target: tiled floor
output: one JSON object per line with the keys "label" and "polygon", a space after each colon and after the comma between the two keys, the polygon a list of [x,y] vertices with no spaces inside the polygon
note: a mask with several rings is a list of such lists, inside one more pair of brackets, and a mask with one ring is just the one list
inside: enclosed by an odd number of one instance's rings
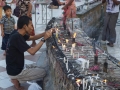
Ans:
{"label": "tiled floor", "polygon": [[[15,90],[14,86],[13,85],[10,81],[10,79],[7,74],[6,71],[5,66],[6,68],[5,60],[5,56],[3,56],[3,52],[4,53],[1,49],[0,52],[0,90]],[[119,55],[120,51],[120,39],[119,34],[120,36],[120,31],[119,29],[120,27],[118,23],[116,28],[117,34],[117,40],[115,44],[115,47],[111,48],[112,47],[106,47],[108,48],[108,52],[114,56],[118,59],[120,60],[120,53]],[[41,56],[41,52],[42,54],[44,50],[45,52],[46,45],[45,47],[45,43],[40,50],[34,55],[33,56],[31,55],[27,52],[25,52],[25,64],[27,64],[36,63],[39,59]],[[61,16],[62,15],[62,11],[60,6],[60,9],[57,9],[53,10],[53,17]],[[35,28],[35,33],[37,34],[43,32],[45,30],[45,26],[43,26],[37,25],[36,30]],[[25,84],[22,84],[25,88],[27,90],[27,89],[29,85],[27,83],[23,83]],[[35,26],[35,16],[34,14],[32,15],[33,19],[33,23]],[[37,19],[39,24],[41,20],[41,16],[39,20],[38,21],[39,16],[37,14]],[[1,35],[0,38],[0,45],[1,47],[2,40]],[[76,2],[77,6],[81,4],[82,3],[77,2],[77,4]],[[30,45],[31,43],[30,41],[26,42]],[[17,19],[15,16],[15,20],[17,21]],[[39,41],[40,40],[35,41],[38,43]],[[40,14],[39,15],[41,14],[41,10],[39,9],[40,10]],[[11,7],[14,8],[14,5]],[[0,32],[1,34],[1,29]]]}

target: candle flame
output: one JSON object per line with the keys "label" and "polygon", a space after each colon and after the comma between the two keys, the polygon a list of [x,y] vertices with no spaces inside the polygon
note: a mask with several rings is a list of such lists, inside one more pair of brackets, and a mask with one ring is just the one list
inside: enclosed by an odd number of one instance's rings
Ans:
{"label": "candle flame", "polygon": [[51,46],[54,48],[55,48],[55,46]]}
{"label": "candle flame", "polygon": [[76,33],[74,33],[73,36],[74,39],[76,37]]}
{"label": "candle flame", "polygon": [[103,80],[104,83],[108,83],[107,82],[106,78],[105,80]]}
{"label": "candle flame", "polygon": [[80,79],[76,79],[76,83],[79,87],[80,85],[81,80]]}
{"label": "candle flame", "polygon": [[60,43],[60,40],[58,40],[58,43]]}

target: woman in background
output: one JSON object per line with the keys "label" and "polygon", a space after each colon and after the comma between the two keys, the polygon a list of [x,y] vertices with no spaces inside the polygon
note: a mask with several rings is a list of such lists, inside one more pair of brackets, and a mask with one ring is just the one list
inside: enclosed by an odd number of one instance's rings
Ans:
{"label": "woman in background", "polygon": [[[32,18],[32,13],[31,15],[32,10],[32,6],[31,2],[30,4],[31,0],[12,0],[12,2],[18,2],[15,4],[21,7],[20,11],[21,9],[20,13],[21,11],[20,16],[28,15],[27,16],[31,18]],[[29,46],[34,47],[36,44],[35,40],[33,40],[31,45]],[[31,36],[34,36],[35,34],[34,29],[31,34]]]}
{"label": "woman in background", "polygon": [[66,4],[65,5],[62,9],[64,10],[63,21],[63,25],[66,25],[66,19],[69,18],[76,18],[76,8],[75,1],[73,0],[66,0]]}

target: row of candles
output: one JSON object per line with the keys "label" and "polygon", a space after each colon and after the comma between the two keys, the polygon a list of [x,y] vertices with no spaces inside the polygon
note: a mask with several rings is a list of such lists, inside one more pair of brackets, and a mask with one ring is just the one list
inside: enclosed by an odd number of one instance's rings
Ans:
{"label": "row of candles", "polygon": [[[101,77],[98,77],[98,74],[96,76],[88,76],[87,79],[86,78],[83,78],[83,79],[76,79],[76,83],[78,87],[78,90],[81,90],[80,87],[82,87],[82,90],[95,90],[95,88],[96,86],[100,86],[102,87],[107,85],[107,80],[106,79],[105,80],[102,80],[100,81],[100,85],[98,84],[98,82],[95,85],[92,84],[94,83],[94,77],[96,80]],[[88,84],[88,81],[90,84]],[[99,88],[98,90],[100,90]],[[106,90],[105,88],[104,90]],[[91,89],[92,86],[92,89]],[[81,85],[83,85],[81,86]]]}
{"label": "row of candles", "polygon": [[[91,90],[91,86],[92,86],[92,90],[96,90],[95,89],[94,85],[93,87],[92,84],[94,80],[92,77],[89,77],[89,80],[85,79],[86,78],[81,79],[77,79],[76,82],[78,86],[78,87],[82,87],[79,85],[82,84],[83,90],[87,90],[85,89],[90,90]],[[69,40],[67,39],[65,39],[65,44],[62,44],[62,50],[65,51],[70,51],[70,55],[74,58],[75,58],[75,52],[74,52],[76,45],[75,41],[76,35],[76,33],[74,33],[72,39],[72,46],[70,50],[67,48],[68,43],[69,45]],[[79,61],[81,63],[81,67],[84,72],[84,69],[87,68],[88,70],[89,66],[89,60],[83,59],[84,58],[79,58],[80,54],[79,56],[79,52],[76,53],[78,53],[77,56],[78,59],[75,61]],[[68,71],[69,70],[68,61],[68,60],[65,56],[64,58],[64,62],[66,66],[66,70]],[[59,43],[61,43],[59,39],[58,39],[58,35],[59,31],[60,30],[56,29],[56,36],[58,40],[58,44]],[[108,80],[104,80],[105,86],[107,81]],[[93,76],[97,79],[99,77],[97,76]],[[90,82],[90,84],[88,87],[88,82]],[[98,83],[96,83],[96,86],[98,86]],[[82,50],[83,52],[83,48],[82,46]],[[103,83],[102,81],[101,84]],[[86,88],[89,87],[88,89]],[[79,88],[77,89],[80,90]]]}

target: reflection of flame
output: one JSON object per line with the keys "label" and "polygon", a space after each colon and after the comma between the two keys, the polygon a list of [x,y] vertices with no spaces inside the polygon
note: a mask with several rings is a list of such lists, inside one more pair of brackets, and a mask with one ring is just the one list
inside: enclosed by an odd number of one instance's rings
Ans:
{"label": "reflection of flame", "polygon": [[80,79],[76,79],[76,83],[79,87],[80,85],[81,80]]}
{"label": "reflection of flame", "polygon": [[66,39],[66,43],[68,43],[68,41],[70,40]]}
{"label": "reflection of flame", "polygon": [[73,36],[74,39],[76,37],[76,33],[74,33]]}
{"label": "reflection of flame", "polygon": [[54,48],[55,48],[55,46],[51,46]]}

